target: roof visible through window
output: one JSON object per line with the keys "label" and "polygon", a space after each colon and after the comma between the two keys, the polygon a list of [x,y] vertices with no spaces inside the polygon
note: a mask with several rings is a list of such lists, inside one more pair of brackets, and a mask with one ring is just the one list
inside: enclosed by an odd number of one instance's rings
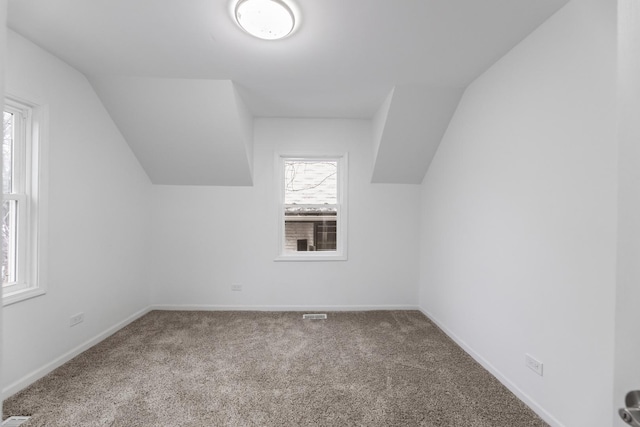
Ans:
{"label": "roof visible through window", "polygon": [[285,183],[285,204],[289,205],[293,204],[302,205],[337,204],[337,161],[327,160],[286,160],[284,177]]}

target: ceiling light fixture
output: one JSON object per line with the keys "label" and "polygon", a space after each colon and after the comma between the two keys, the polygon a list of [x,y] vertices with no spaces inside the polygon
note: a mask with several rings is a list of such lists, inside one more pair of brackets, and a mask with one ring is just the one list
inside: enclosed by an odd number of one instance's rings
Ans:
{"label": "ceiling light fixture", "polygon": [[294,14],[292,10],[287,4],[280,0],[241,0],[236,4],[235,11],[235,18],[240,27],[250,34],[261,39],[270,40],[274,40],[284,38],[292,32],[296,23]]}

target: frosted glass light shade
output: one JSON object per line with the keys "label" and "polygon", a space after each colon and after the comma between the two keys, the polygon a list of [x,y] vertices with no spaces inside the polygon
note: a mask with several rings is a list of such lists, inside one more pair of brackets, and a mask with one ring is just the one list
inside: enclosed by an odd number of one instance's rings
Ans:
{"label": "frosted glass light shade", "polygon": [[287,36],[293,30],[295,23],[295,19],[292,10],[283,2],[279,0],[240,0],[237,4],[235,10],[235,16],[238,23],[246,32],[256,37],[267,40],[276,40]]}

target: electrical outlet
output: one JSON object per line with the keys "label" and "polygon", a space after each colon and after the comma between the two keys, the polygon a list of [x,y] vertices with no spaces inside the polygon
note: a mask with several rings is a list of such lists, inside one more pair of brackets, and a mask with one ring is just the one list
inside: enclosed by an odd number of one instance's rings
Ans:
{"label": "electrical outlet", "polygon": [[238,284],[236,284],[231,286],[231,290],[237,292],[241,292],[242,290],[242,285]]}
{"label": "electrical outlet", "polygon": [[543,363],[534,358],[528,354],[525,354],[525,365],[537,374],[541,376],[543,376]]}
{"label": "electrical outlet", "polygon": [[84,320],[84,312],[83,314],[82,312],[70,317],[70,325],[71,327],[83,322]]}

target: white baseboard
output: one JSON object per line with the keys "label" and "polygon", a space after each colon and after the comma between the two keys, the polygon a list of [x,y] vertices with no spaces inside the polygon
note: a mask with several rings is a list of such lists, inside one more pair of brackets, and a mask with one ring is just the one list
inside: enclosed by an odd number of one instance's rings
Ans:
{"label": "white baseboard", "polygon": [[70,360],[113,334],[152,310],[148,307],[137,312],[120,322],[119,322],[108,329],[69,351],[61,356],[21,378],[13,383],[9,385],[2,390],[2,400],[6,399],[16,393],[30,385]]}
{"label": "white baseboard", "polygon": [[186,304],[157,304],[150,307],[151,310],[183,311],[369,311],[380,310],[384,311],[397,310],[419,310],[419,307],[414,305],[208,305]]}
{"label": "white baseboard", "polygon": [[544,409],[534,400],[513,383],[495,367],[472,348],[463,340],[455,334],[426,310],[422,308],[418,308],[422,313],[434,323],[448,336],[476,361],[488,371],[515,395],[545,421],[553,427],[564,427],[564,425]]}

